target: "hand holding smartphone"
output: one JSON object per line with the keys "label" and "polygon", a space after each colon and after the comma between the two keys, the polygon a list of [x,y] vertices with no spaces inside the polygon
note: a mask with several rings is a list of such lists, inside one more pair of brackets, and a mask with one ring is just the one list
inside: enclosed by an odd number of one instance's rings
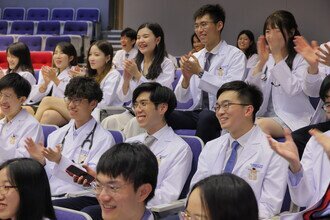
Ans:
{"label": "hand holding smartphone", "polygon": [[70,165],[66,170],[67,173],[71,176],[75,175],[79,177],[82,176],[88,181],[88,185],[89,184],[93,181],[94,181],[95,178],[91,175],[89,174],[85,171],[73,165]]}

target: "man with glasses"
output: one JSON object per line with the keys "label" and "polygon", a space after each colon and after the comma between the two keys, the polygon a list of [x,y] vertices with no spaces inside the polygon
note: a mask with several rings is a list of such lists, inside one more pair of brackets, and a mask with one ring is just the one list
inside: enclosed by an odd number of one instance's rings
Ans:
{"label": "man with glasses", "polygon": [[102,219],[125,220],[123,219],[136,220],[153,220],[154,216],[145,206],[154,197],[157,182],[158,168],[157,158],[155,156],[148,147],[140,143],[122,143],[114,146],[103,154],[99,161],[96,169],[97,173],[96,181],[92,185],[94,189],[102,210]]}
{"label": "man with glasses", "polygon": [[216,92],[224,83],[236,80],[243,80],[246,66],[246,59],[244,53],[236,47],[229,45],[223,40],[221,35],[225,22],[225,13],[223,8],[218,5],[204,5],[194,13],[194,19],[195,22],[194,27],[196,34],[205,48],[198,52],[192,55],[188,55],[181,57],[180,62],[182,70],[182,75],[176,88],[175,93],[178,101],[184,103],[192,99],[194,104],[188,109],[191,111],[174,111],[169,120],[169,125],[174,129],[196,129],[196,135],[200,137],[205,143],[219,136],[221,129],[214,112],[210,111],[216,100]]}
{"label": "man with glasses", "polygon": [[[102,128],[100,124],[93,118],[91,114],[94,109],[101,100],[103,95],[99,85],[94,79],[85,77],[74,77],[67,86],[64,93],[67,106],[71,119],[69,123],[49,135],[48,140],[48,147],[46,148],[41,144],[35,143],[31,138],[26,141],[26,147],[32,158],[36,159],[45,166],[49,179],[52,195],[59,197],[63,196],[67,193],[81,192],[84,188],[80,185],[73,182],[73,178],[67,173],[66,169],[72,165],[84,170],[85,165],[94,170],[99,159],[106,150],[113,146],[115,142],[110,132]],[[78,202],[73,202],[69,199],[59,199],[53,201],[55,205],[69,208],[79,210],[86,206],[98,204],[96,197],[81,196]]]}
{"label": "man with glasses", "polygon": [[217,100],[215,107],[216,115],[222,128],[229,132],[220,137],[207,143],[199,157],[198,166],[197,170],[191,182],[191,187],[200,180],[212,175],[223,173],[232,173],[242,178],[248,182],[253,190],[257,199],[259,208],[259,217],[262,219],[267,219],[279,213],[280,211],[286,188],[287,169],[287,165],[286,161],[271,150],[265,133],[255,124],[255,116],[261,105],[263,100],[261,91],[254,86],[247,84],[242,81],[232,81],[221,86],[217,93]]}
{"label": "man with glasses", "polygon": [[29,157],[29,154],[24,146],[24,142],[27,137],[31,138],[36,142],[43,142],[44,137],[42,128],[38,121],[24,109],[21,107],[29,95],[31,90],[31,86],[29,82],[18,74],[16,73],[10,73],[1,78],[0,83],[0,111],[4,118],[0,120],[0,141],[1,145],[0,150],[0,164],[9,159],[20,157]]}

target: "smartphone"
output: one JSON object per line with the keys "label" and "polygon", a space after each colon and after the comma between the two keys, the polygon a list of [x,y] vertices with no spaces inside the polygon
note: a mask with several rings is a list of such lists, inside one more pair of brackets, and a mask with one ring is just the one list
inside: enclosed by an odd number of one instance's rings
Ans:
{"label": "smartphone", "polygon": [[91,183],[95,178],[83,170],[73,165],[70,165],[66,170],[66,172],[70,175],[82,176],[86,179],[87,179],[88,183]]}

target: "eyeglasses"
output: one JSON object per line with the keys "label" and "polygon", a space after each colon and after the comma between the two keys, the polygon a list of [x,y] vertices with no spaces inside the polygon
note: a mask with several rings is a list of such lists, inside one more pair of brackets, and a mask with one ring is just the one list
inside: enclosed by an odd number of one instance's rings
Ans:
{"label": "eyeglasses", "polygon": [[123,184],[119,186],[114,184],[109,184],[103,185],[97,182],[92,182],[91,185],[96,194],[99,195],[102,191],[104,189],[106,194],[110,195],[111,194],[113,195],[118,193],[119,190],[126,185],[128,185],[128,183]]}
{"label": "eyeglasses", "polygon": [[69,105],[71,103],[76,106],[80,105],[81,103],[84,99],[85,98],[75,98],[65,97],[64,100],[67,105]]}
{"label": "eyeglasses", "polygon": [[330,112],[330,102],[325,102],[322,107],[324,110],[324,111],[329,112]]}
{"label": "eyeglasses", "polygon": [[216,103],[214,107],[213,107],[216,112],[220,110],[221,109],[223,109],[223,111],[227,111],[228,110],[230,106],[234,105],[238,105],[245,106],[251,105],[252,104],[239,103],[235,103],[227,101],[225,101],[220,104]]}
{"label": "eyeglasses", "polygon": [[137,101],[133,103],[133,109],[135,109],[139,107],[142,108],[146,108],[147,105],[151,103],[152,102],[145,100],[141,100],[143,101],[137,102]]}
{"label": "eyeglasses", "polygon": [[197,30],[198,30],[200,26],[203,30],[204,30],[208,28],[210,23],[215,23],[217,22],[209,21],[204,21],[198,24],[199,23],[196,23],[194,25],[194,29]]}
{"label": "eyeglasses", "polygon": [[180,220],[194,220],[207,219],[207,217],[205,216],[196,216],[191,214],[186,211],[182,211],[184,212],[180,212]]}
{"label": "eyeglasses", "polygon": [[11,188],[17,188],[17,186],[16,186],[2,185],[4,186],[0,186],[0,194],[2,195],[6,195],[9,191]]}
{"label": "eyeglasses", "polygon": [[6,100],[10,99],[16,95],[12,94],[8,94],[2,93],[0,91],[0,99],[3,98],[8,99]]}

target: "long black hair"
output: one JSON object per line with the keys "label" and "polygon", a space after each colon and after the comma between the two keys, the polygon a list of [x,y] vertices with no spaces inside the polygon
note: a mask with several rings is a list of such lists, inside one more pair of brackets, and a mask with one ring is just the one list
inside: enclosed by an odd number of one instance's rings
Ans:
{"label": "long black hair", "polygon": [[[296,55],[296,50],[295,52],[293,40],[295,36],[299,36],[301,34],[298,30],[298,26],[294,17],[293,14],[287,11],[283,10],[279,10],[274,12],[265,20],[263,31],[264,36],[268,27],[275,28],[279,28],[284,38],[288,52],[288,56],[286,60],[285,61],[291,70],[292,70],[293,61]],[[287,39],[285,32],[287,33],[288,37]]]}
{"label": "long black hair", "polygon": [[8,56],[8,52],[19,59],[19,61],[15,68],[13,69],[9,69],[8,67],[8,73],[11,72],[18,72],[18,68],[19,69],[22,71],[27,71],[34,75],[34,71],[31,59],[30,52],[30,51],[27,45],[21,42],[16,42],[12,44],[8,46],[9,47],[5,50]]}
{"label": "long black hair", "polygon": [[[139,30],[143,28],[147,28],[151,30],[155,37],[160,37],[160,41],[158,45],[155,47],[153,55],[154,55],[154,58],[148,70],[148,72],[146,76],[147,79],[155,79],[159,76],[162,71],[161,65],[163,61],[165,56],[167,56],[167,54],[165,44],[164,33],[161,27],[158,23],[144,23],[138,28],[137,32],[139,32]],[[144,56],[139,50],[138,53],[136,57],[136,63],[139,70],[140,72],[141,70],[141,64],[144,60]]]}
{"label": "long black hair", "polygon": [[251,57],[253,54],[257,54],[257,50],[254,34],[253,35],[252,31],[248,30],[243,30],[238,34],[236,42],[236,47],[239,48],[238,45],[238,41],[240,36],[244,34],[249,38],[250,42],[250,44],[248,48],[244,51],[243,51],[246,56],[247,59]]}
{"label": "long black hair", "polygon": [[50,189],[48,178],[46,173],[42,165],[38,162],[30,158],[14,158],[16,159],[11,159],[5,162],[0,166],[0,170],[7,169],[7,173],[8,179],[11,185],[16,186],[18,191],[20,200],[18,209],[16,215],[16,220],[42,220],[43,218],[56,219],[54,210],[52,205]]}

